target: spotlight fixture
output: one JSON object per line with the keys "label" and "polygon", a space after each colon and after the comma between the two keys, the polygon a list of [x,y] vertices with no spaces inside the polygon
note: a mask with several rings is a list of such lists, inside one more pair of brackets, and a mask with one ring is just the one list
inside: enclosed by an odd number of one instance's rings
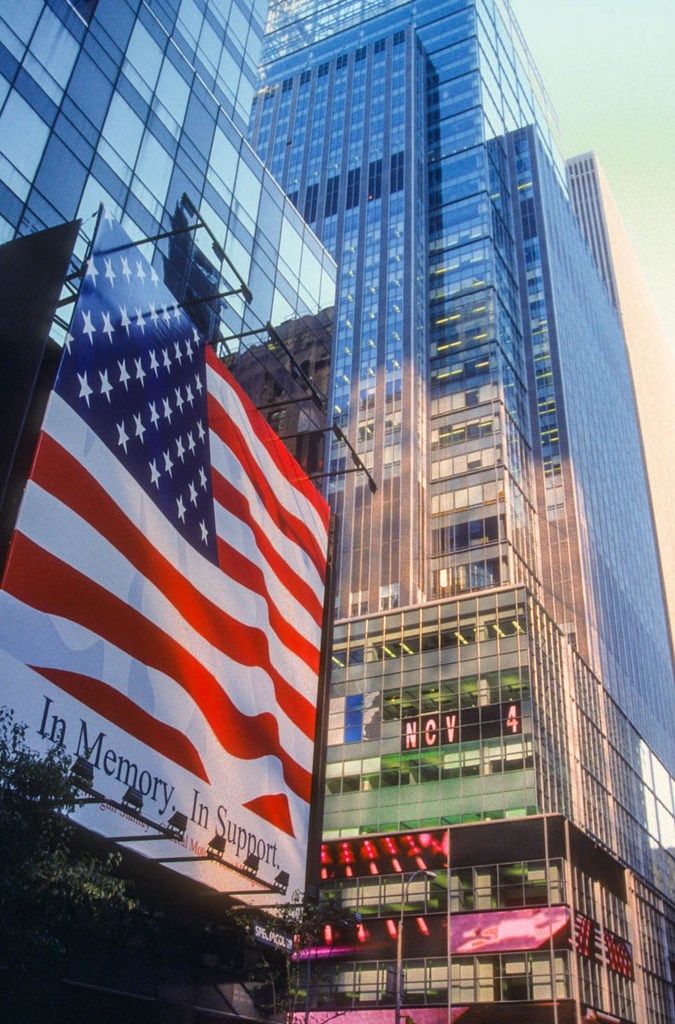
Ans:
{"label": "spotlight fixture", "polygon": [[226,840],[224,836],[216,834],[210,841],[207,847],[207,856],[211,859],[222,861],[223,860],[226,844]]}
{"label": "spotlight fixture", "polygon": [[181,840],[183,839],[187,826],[187,816],[181,812],[175,812],[169,820],[167,824],[167,829],[171,835],[171,837]]}
{"label": "spotlight fixture", "polygon": [[143,807],[143,795],[140,790],[133,786],[129,786],[121,800],[122,806],[127,810],[137,814],[141,812]]}
{"label": "spotlight fixture", "polygon": [[280,871],[274,881],[274,886],[280,894],[285,895],[287,892],[290,879],[289,873],[285,871]]}
{"label": "spotlight fixture", "polygon": [[255,853],[249,853],[243,865],[245,871],[253,876],[257,875],[260,863],[260,859]]}
{"label": "spotlight fixture", "polygon": [[78,788],[89,792],[93,788],[94,774],[94,767],[92,763],[79,755],[73,763],[70,773],[71,778],[73,782]]}

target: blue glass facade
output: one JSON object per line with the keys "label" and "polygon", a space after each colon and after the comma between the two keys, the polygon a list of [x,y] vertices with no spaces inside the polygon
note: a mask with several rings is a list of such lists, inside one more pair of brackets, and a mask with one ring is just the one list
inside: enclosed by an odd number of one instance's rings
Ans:
{"label": "blue glass facade", "polygon": [[[628,366],[620,327],[570,211],[553,115],[508,3],[502,0],[307,4],[272,3],[261,80],[248,137],[339,263],[331,389],[334,414],[379,483],[373,497],[356,474],[331,480],[329,495],[341,522],[337,621],[333,649],[324,827],[329,846],[353,836],[450,827],[450,839],[468,824],[559,813],[576,822],[663,895],[671,884],[673,833],[672,667]],[[553,965],[541,990],[523,981],[523,999],[560,998],[557,1020],[565,1019],[564,999],[577,993],[582,1015],[602,1008],[622,1019],[670,1019],[664,962],[642,963],[638,986],[576,958]],[[405,989],[410,1007],[518,999],[501,985],[506,965],[426,958],[408,962]],[[364,967],[347,961],[331,973],[323,1006],[367,1007],[393,999],[379,981],[383,958]],[[594,918],[634,938],[666,911],[642,894],[630,907],[595,889]],[[343,901],[362,910],[390,887],[389,909],[407,904],[400,877],[388,875],[339,890]],[[590,881],[572,866],[563,901],[581,910]],[[336,441],[330,451],[332,470],[345,468],[345,452]],[[482,862],[499,859],[497,838]],[[550,1020],[542,1006],[532,1020]]]}
{"label": "blue glass facade", "polygon": [[[187,224],[181,198],[185,195],[206,220],[254,297],[249,305],[236,296],[219,310],[225,333],[261,326],[269,320],[279,324],[297,314],[312,314],[332,304],[334,265],[242,137],[252,100],[267,4],[240,4],[235,0],[166,0],[151,4],[137,0],[103,0],[73,3],[44,0],[8,0],[0,7],[0,241],[78,216],[88,221],[102,201],[135,239]],[[161,274],[167,262],[190,261],[188,249],[164,242],[147,253]],[[226,260],[212,261],[208,291],[224,290],[233,279]]]}
{"label": "blue glass facade", "polygon": [[538,428],[534,451],[541,496],[541,533],[547,538],[546,585],[558,603],[555,618],[562,625],[574,614],[574,640],[612,695],[672,771],[673,760],[671,720],[675,717],[669,638],[628,359],[618,319],[575,221],[568,199],[532,129],[508,139],[516,178],[522,237],[521,268],[526,284],[522,317],[531,338],[531,408]]}

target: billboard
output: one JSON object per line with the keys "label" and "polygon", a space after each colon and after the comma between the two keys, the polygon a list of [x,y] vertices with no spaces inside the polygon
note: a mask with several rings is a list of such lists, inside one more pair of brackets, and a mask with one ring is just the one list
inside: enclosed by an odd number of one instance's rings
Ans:
{"label": "billboard", "polygon": [[438,829],[383,836],[361,836],[350,839],[333,840],[323,843],[321,849],[321,879],[337,879],[429,870],[437,871],[447,869],[449,846],[449,830]]}
{"label": "billboard", "polygon": [[0,592],[0,702],[12,706],[32,745],[61,743],[87,777],[94,798],[76,812],[80,824],[217,889],[261,892],[260,878],[290,895],[304,883],[326,565],[328,508],[310,481],[236,384],[121,227],[104,215],[99,223],[13,538]]}
{"label": "billboard", "polygon": [[[448,942],[448,914],[438,914],[406,918],[402,938],[402,956],[411,958],[455,956],[532,951],[553,948],[568,948],[570,936],[570,914],[568,906],[551,906],[465,913],[454,913],[449,916],[450,933]],[[396,959],[399,917],[363,921],[346,928],[326,927],[323,945],[296,954],[298,959],[326,960],[333,959]]]}

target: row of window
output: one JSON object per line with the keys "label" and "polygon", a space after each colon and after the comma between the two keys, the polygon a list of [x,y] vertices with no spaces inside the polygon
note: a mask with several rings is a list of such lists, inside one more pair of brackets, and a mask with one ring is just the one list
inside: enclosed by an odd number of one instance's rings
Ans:
{"label": "row of window", "polygon": [[499,538],[500,519],[503,534],[504,528],[504,517],[495,516],[483,517],[464,523],[451,524],[432,530],[432,556],[443,555],[473,547],[478,547],[497,542]]}
{"label": "row of window", "polygon": [[498,640],[525,634],[527,630],[527,623],[524,615],[512,612],[496,620],[449,625],[444,628],[431,630],[421,634],[417,631],[406,631],[401,639],[392,635],[386,638],[374,638],[367,643],[352,642],[347,655],[344,648],[336,644],[333,650],[333,664],[338,668],[344,668],[346,664],[360,664],[377,661],[386,661],[445,648],[465,647],[473,643]]}
{"label": "row of window", "polygon": [[451,913],[478,910],[490,910],[564,903],[564,891],[562,863],[559,859],[550,862],[547,879],[546,862],[542,860],[531,860],[456,869],[449,872],[437,872],[437,878],[429,882],[423,878],[406,881],[402,875],[382,874],[371,877],[335,880],[322,886],[325,896],[366,916],[385,917],[401,910],[404,883],[406,887],[406,911],[416,916],[448,909],[448,893]]}
{"label": "row of window", "polygon": [[534,763],[532,741],[521,736],[485,742],[470,749],[442,749],[422,754],[393,754],[363,760],[361,769],[346,775],[354,761],[327,765],[325,791],[327,795],[363,792],[446,781],[498,775],[532,768]]}
{"label": "row of window", "polygon": [[[569,958],[566,952],[498,954],[475,957],[453,957],[451,964],[451,990],[448,994],[448,963],[446,959],[409,960],[403,962],[403,1003],[409,1005],[447,1005],[458,1006],[479,1002],[499,1002],[562,999],[570,996]],[[387,962],[343,963],[330,968],[330,975],[322,974],[309,998],[315,1006],[343,1007],[381,1004],[393,1006],[396,987],[394,966]]]}

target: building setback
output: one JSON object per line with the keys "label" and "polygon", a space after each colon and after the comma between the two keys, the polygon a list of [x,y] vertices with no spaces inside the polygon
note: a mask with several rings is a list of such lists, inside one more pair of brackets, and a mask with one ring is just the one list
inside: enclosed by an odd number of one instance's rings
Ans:
{"label": "building setback", "polygon": [[675,564],[675,527],[670,507],[671,497],[675,490],[675,468],[670,453],[675,433],[675,352],[664,331],[605,175],[594,153],[586,153],[565,161],[570,199],[579,224],[606,286],[621,317],[630,362],[641,431],[670,622],[671,640],[675,631],[675,581],[666,568]]}
{"label": "building setback", "polygon": [[[417,1024],[450,1019],[504,1021],[672,1020],[671,993],[673,826],[672,662],[631,380],[620,322],[574,219],[548,101],[509,7],[501,0],[271,4],[262,78],[249,133],[252,144],[339,263],[331,394],[334,416],[380,485],[374,497],[358,473],[331,478],[328,492],[338,519],[339,580],[332,661],[322,868],[326,889],[363,915],[353,934],[327,933],[307,988],[318,1020],[349,1009],[364,1023],[396,1000],[396,940],[404,918],[402,1002]],[[328,467],[337,473],[346,466],[346,452],[334,441]],[[542,943],[522,914],[539,906]]]}

